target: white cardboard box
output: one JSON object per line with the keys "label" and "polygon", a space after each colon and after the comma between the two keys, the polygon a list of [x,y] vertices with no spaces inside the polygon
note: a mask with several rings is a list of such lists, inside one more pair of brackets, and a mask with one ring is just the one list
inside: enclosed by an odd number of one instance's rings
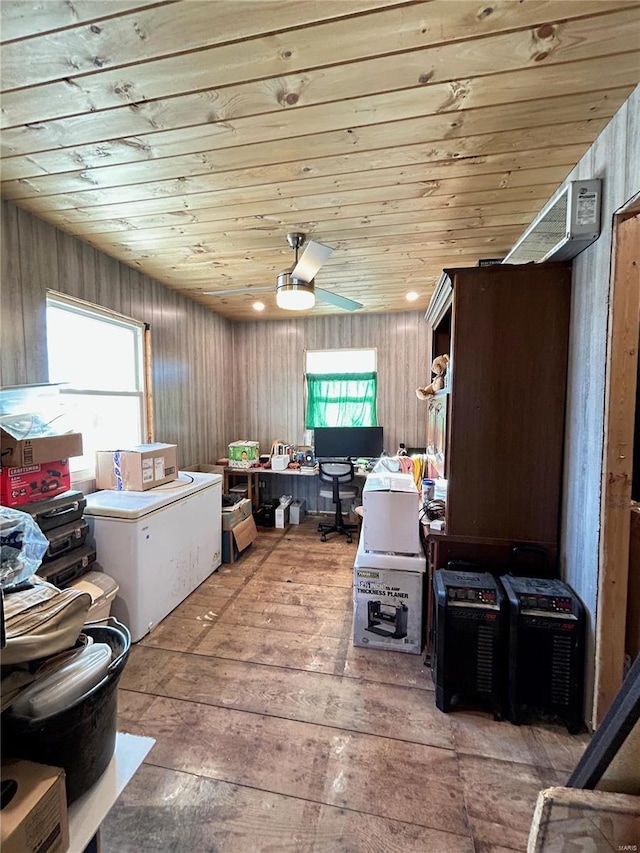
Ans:
{"label": "white cardboard box", "polygon": [[421,554],[422,550],[419,534],[419,513],[420,503],[417,487],[411,474],[380,473],[368,475],[362,494],[363,515],[362,536],[365,550],[403,554]]}
{"label": "white cardboard box", "polygon": [[278,505],[275,510],[275,528],[286,529],[290,523],[290,507],[293,499],[289,499],[287,503]]}
{"label": "white cardboard box", "polygon": [[420,654],[422,649],[423,572],[398,571],[391,569],[354,566],[354,616],[353,641],[355,646]]}
{"label": "white cardboard box", "polygon": [[303,499],[299,500],[294,500],[290,507],[290,523],[296,525],[302,522],[306,514],[306,501]]}

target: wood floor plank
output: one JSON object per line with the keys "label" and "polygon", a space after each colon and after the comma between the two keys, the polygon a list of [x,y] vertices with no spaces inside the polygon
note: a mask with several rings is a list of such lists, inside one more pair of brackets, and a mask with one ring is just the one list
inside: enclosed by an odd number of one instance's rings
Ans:
{"label": "wood floor plank", "polygon": [[225,624],[239,625],[274,631],[294,632],[307,635],[330,637],[338,639],[350,638],[352,630],[352,614],[348,611],[338,610],[332,611],[283,605],[278,606],[293,611],[285,614],[267,608],[279,607],[276,605],[263,605],[261,610],[250,609],[242,604],[230,603],[220,616],[220,621]]}
{"label": "wood floor plank", "polygon": [[344,672],[345,676],[356,679],[364,679],[384,684],[400,684],[425,690],[433,690],[433,683],[429,668],[425,666],[421,655],[392,651],[381,651],[373,649],[367,649],[350,645],[347,652]]}
{"label": "wood floor plank", "polygon": [[[346,734],[325,727],[159,697],[145,707],[138,694],[121,690],[119,720],[124,729],[156,738],[157,742],[148,758],[148,763],[276,793],[299,797],[340,807],[348,806],[358,811],[464,835],[468,833],[462,788],[456,755],[450,750],[358,734]],[[429,800],[425,801],[425,790],[429,790]]]}
{"label": "wood floor plank", "polygon": [[343,640],[337,638],[325,637],[226,624],[219,622],[202,634],[191,648],[195,653],[258,663],[329,673],[333,673],[340,664],[343,654]]}
{"label": "wood floor plank", "polygon": [[526,842],[538,793],[542,789],[558,783],[557,777],[553,769],[532,766],[506,760],[502,761],[477,756],[459,755],[460,773],[464,783],[466,804],[474,836],[481,840],[497,840],[491,825],[499,825],[502,829],[499,844],[515,850],[526,849]]}
{"label": "wood floor plank", "polygon": [[145,764],[129,784],[101,827],[101,845],[103,853],[156,853],[160,850],[241,853],[251,850],[260,853],[355,853],[359,851],[374,853],[473,853],[473,843],[470,838],[328,806],[323,806],[300,799],[231,784]]}
{"label": "wood floor plank", "polygon": [[245,662],[177,653],[148,647],[136,647],[121,680],[123,688],[166,697],[273,716],[449,749],[453,749],[452,717],[436,710],[432,699],[421,691],[390,685],[380,686],[370,682],[352,683],[338,677],[315,672],[297,671]]}
{"label": "wood floor plank", "polygon": [[351,588],[341,588],[281,581],[263,581],[260,576],[251,580],[243,589],[236,600],[257,599],[264,601],[304,606],[308,605],[328,609],[336,609],[351,610],[352,606],[351,595]]}

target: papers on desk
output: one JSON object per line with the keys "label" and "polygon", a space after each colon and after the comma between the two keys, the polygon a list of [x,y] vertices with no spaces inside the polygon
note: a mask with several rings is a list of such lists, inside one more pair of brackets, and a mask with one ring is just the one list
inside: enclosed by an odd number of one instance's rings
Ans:
{"label": "papers on desk", "polygon": [[317,467],[315,466],[301,466],[298,471],[302,474],[313,475],[317,473]]}

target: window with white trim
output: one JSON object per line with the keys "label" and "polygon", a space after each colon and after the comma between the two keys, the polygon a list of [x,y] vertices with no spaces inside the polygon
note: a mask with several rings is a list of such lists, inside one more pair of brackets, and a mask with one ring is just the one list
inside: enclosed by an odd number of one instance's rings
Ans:
{"label": "window with white trim", "polygon": [[143,443],[147,440],[145,370],[145,324],[92,304],[49,291],[47,298],[47,344],[50,383],[62,383],[60,389],[67,421],[83,436],[83,456],[69,459],[73,481],[93,478],[95,474],[95,455],[97,450],[111,450]]}

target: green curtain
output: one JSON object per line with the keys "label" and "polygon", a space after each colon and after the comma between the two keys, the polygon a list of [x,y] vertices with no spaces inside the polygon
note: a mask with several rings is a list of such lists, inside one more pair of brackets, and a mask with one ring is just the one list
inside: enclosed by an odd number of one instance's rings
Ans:
{"label": "green curtain", "polygon": [[306,428],[311,429],[318,427],[336,427],[377,426],[377,381],[375,372],[363,373],[306,374],[307,391]]}

